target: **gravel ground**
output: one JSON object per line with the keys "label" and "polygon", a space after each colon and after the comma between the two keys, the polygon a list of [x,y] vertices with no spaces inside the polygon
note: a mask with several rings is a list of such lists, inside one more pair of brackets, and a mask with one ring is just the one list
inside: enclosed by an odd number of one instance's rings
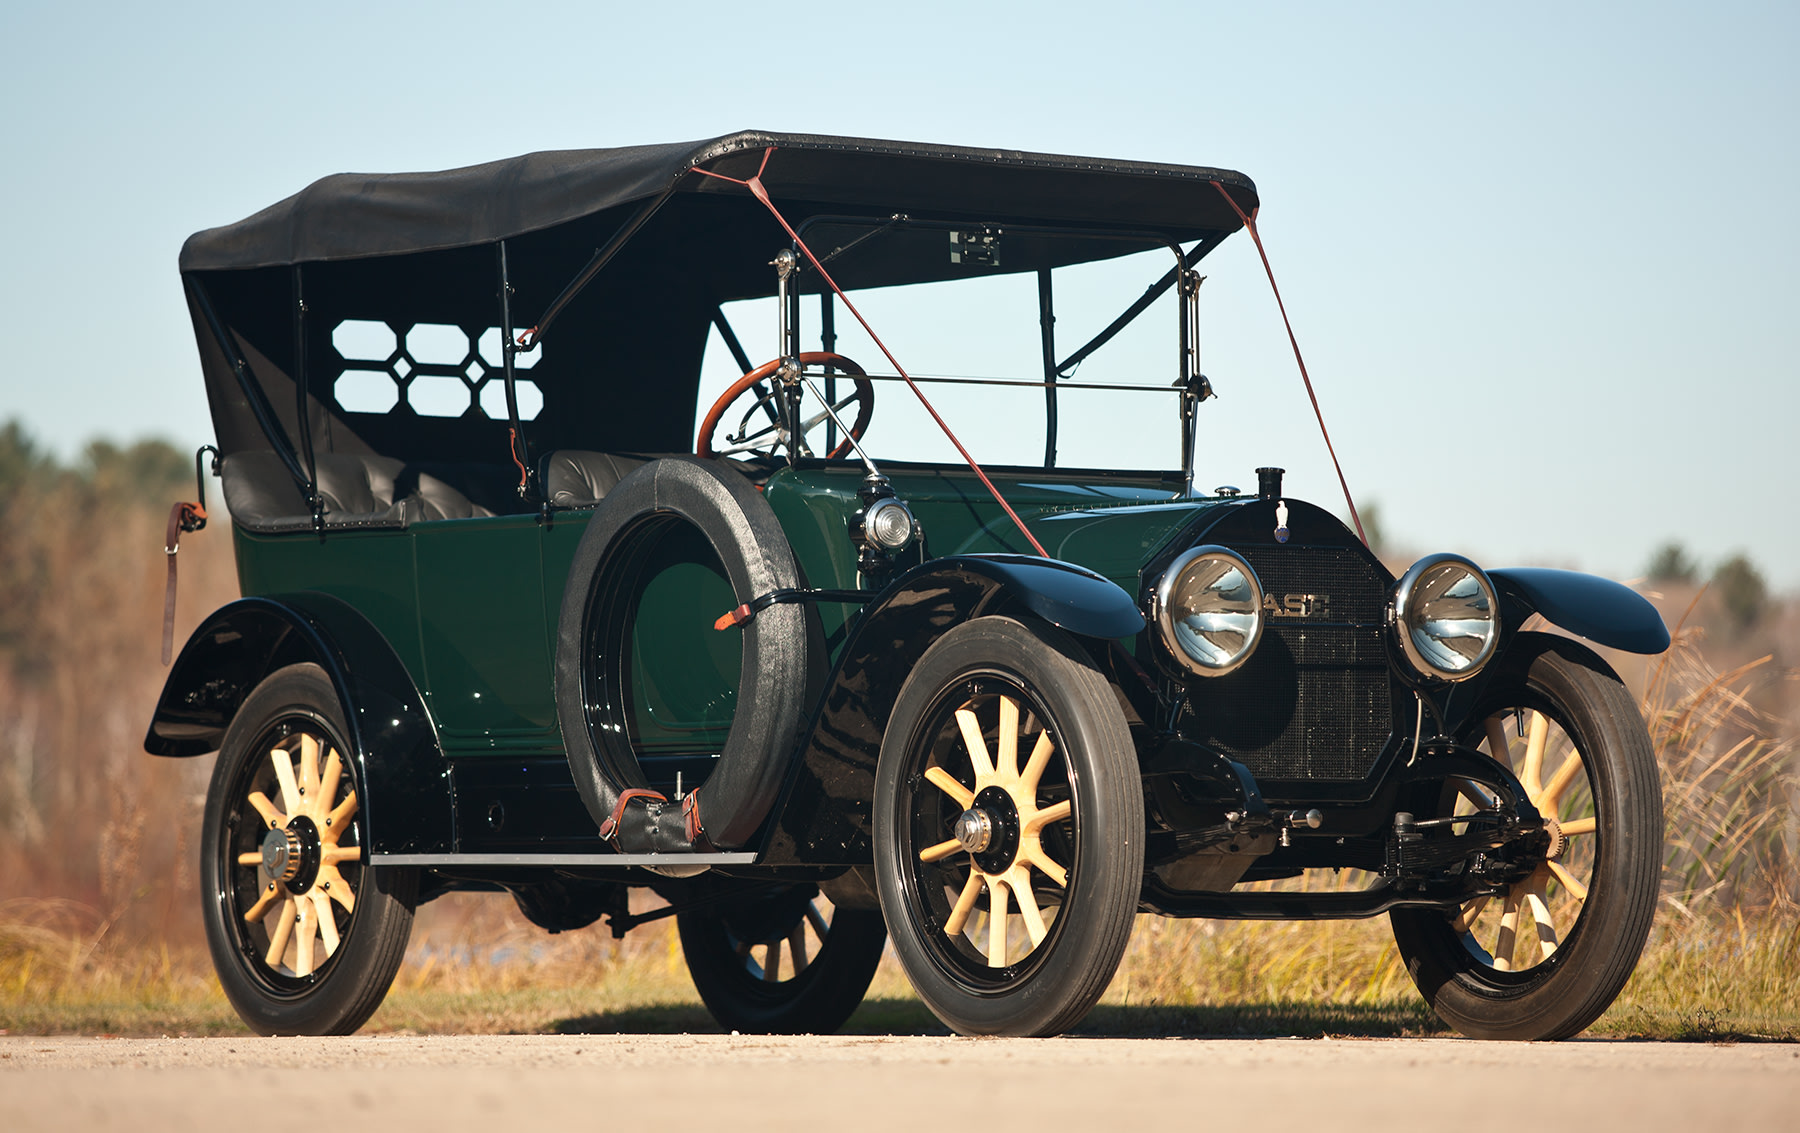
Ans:
{"label": "gravel ground", "polygon": [[1390,1131],[1440,1125],[1457,1130],[1788,1130],[1800,1128],[1800,1044],[1721,1045],[1586,1041],[1551,1044],[1508,1044],[1455,1040],[1305,1040],[857,1038],[853,1037],[676,1036],[573,1036],[129,1039],[0,1037],[0,1131],[128,1129],[136,1133],[221,1128],[463,1129],[637,1126],[745,1131],[768,1129],[1095,1129],[1121,1122],[1253,1123],[1282,1128]]}

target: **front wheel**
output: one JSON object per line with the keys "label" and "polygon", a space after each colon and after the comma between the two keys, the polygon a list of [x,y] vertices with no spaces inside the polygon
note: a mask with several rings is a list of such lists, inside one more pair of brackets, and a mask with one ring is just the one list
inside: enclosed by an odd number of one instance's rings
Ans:
{"label": "front wheel", "polygon": [[[1492,758],[1509,766],[1548,825],[1549,842],[1540,860],[1499,899],[1478,898],[1451,915],[1424,909],[1399,909],[1390,914],[1398,948],[1416,985],[1441,1019],[1469,1037],[1547,1041],[1577,1035],[1604,1012],[1631,976],[1653,922],[1662,853],[1662,804],[1656,762],[1641,715],[1617,676],[1592,652],[1564,638],[1527,633],[1510,649],[1505,670],[1488,686],[1463,742],[1484,744]],[[1446,785],[1432,802],[1447,816],[1482,808],[1492,802],[1480,784],[1461,782]]]}
{"label": "front wheel", "polygon": [[875,797],[875,854],[881,903],[896,951],[919,997],[952,1029],[967,1035],[1053,1035],[1079,1023],[1109,984],[1130,938],[1142,879],[1144,816],[1134,748],[1112,689],[1070,636],[1050,626],[986,616],[953,628],[925,653],[900,692],[881,745]]}
{"label": "front wheel", "polygon": [[416,870],[374,868],[364,860],[368,841],[341,708],[327,675],[316,665],[300,663],[273,673],[248,695],[224,737],[209,788],[202,836],[201,885],[204,924],[217,975],[227,997],[248,1026],[260,1034],[320,1035],[353,1033],[380,1005],[404,955],[416,898]]}

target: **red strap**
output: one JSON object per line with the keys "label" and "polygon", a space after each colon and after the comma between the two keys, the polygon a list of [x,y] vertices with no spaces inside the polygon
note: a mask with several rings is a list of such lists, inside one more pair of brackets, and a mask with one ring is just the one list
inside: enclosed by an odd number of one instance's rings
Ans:
{"label": "red strap", "polygon": [[528,480],[526,468],[519,455],[517,430],[509,427],[509,454],[519,471],[520,476],[519,487],[521,491],[526,488]]}
{"label": "red strap", "polygon": [[667,801],[666,797],[659,792],[650,789],[634,788],[621,793],[609,818],[600,825],[599,834],[603,840],[610,840],[616,831],[628,803],[638,798],[645,798],[663,802]]}
{"label": "red strap", "polygon": [[706,837],[698,806],[698,788],[685,794],[682,800],[682,813],[684,821],[684,833],[689,844],[696,850],[704,852],[712,848]]}
{"label": "red strap", "polygon": [[1254,222],[1256,210],[1246,215],[1222,184],[1215,179],[1211,183],[1225,199],[1243,223],[1258,251],[1275,296],[1308,394],[1359,537],[1367,545],[1368,541],[1355,505],[1324,422],[1320,408],[1267,256]]}
{"label": "red strap", "polygon": [[180,534],[185,530],[196,530],[206,520],[206,511],[202,504],[178,501],[172,506],[167,525],[164,550],[167,560],[167,575],[161,656],[164,666],[171,664],[177,591],[177,558]]}
{"label": "red strap", "polygon": [[708,170],[695,168],[694,172],[745,186],[763,203],[882,352],[986,488],[1041,557],[1050,557],[933,406],[921,390],[813,253],[772,202],[760,178],[777,147],[770,146],[766,150],[757,174],[746,180],[734,178]]}

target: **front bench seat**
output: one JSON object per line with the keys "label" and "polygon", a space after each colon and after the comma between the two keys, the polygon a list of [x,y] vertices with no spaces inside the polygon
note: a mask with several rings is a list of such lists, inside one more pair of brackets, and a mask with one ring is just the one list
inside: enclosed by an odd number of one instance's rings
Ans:
{"label": "front bench seat", "polygon": [[646,463],[646,459],[582,450],[558,450],[546,454],[541,460],[539,482],[543,487],[546,499],[553,508],[579,509],[595,506],[630,472]]}

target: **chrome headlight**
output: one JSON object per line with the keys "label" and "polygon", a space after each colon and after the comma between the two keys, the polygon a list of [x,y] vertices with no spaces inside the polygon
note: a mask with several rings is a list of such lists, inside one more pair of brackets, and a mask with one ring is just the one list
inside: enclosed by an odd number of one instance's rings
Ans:
{"label": "chrome headlight", "polygon": [[1177,664],[1199,676],[1219,676],[1233,671],[1251,655],[1261,637],[1263,592],[1255,572],[1241,556],[1220,546],[1201,546],[1185,552],[1166,569],[1153,590],[1154,618],[1164,645]]}
{"label": "chrome headlight", "polygon": [[916,522],[909,509],[901,500],[890,496],[878,499],[869,505],[863,517],[863,528],[867,538],[882,549],[892,552],[905,547],[912,539],[916,530]]}
{"label": "chrome headlight", "polygon": [[1496,649],[1500,628],[1496,595],[1490,580],[1473,562],[1458,555],[1443,553],[1421,558],[1402,576],[1394,592],[1395,629],[1406,660],[1422,675],[1449,681],[1466,680],[1480,671]]}

